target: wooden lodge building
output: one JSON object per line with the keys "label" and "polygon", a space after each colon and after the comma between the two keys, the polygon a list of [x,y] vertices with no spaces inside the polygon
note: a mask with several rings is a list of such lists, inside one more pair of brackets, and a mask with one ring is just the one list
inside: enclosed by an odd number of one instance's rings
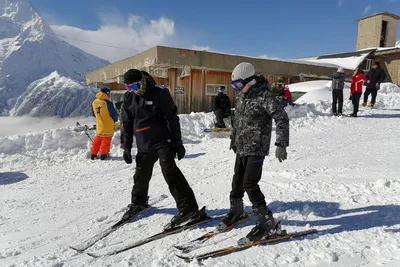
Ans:
{"label": "wooden lodge building", "polygon": [[340,64],[340,59],[358,57],[360,61],[359,65],[366,73],[370,68],[375,60],[379,61],[387,74],[387,81],[398,83],[400,79],[400,48],[396,47],[397,33],[399,16],[386,12],[360,19],[358,28],[357,51],[313,57],[295,60],[277,60],[242,56],[161,46],[156,46],[132,57],[119,61],[100,69],[87,74],[86,79],[87,84],[98,88],[107,87],[113,91],[112,96],[113,102],[120,101],[124,92],[123,75],[129,69],[134,68],[146,71],[151,74],[158,84],[167,86],[177,105],[179,113],[199,112],[203,111],[207,112],[212,111],[217,88],[221,85],[227,86],[229,98],[233,101],[235,92],[229,84],[231,80],[231,72],[237,64],[244,61],[252,63],[255,67],[257,74],[264,75],[272,85],[279,77],[283,78],[286,84],[319,79],[331,80],[331,76],[340,65],[345,68],[350,80],[353,69]]}
{"label": "wooden lodge building", "polygon": [[212,111],[214,98],[217,94],[216,90],[221,84],[227,87],[229,96],[233,102],[235,92],[229,84],[231,80],[231,72],[237,64],[244,61],[252,63],[255,67],[257,74],[263,75],[272,83],[281,77],[288,83],[317,79],[328,79],[338,68],[334,65],[313,63],[297,60],[290,61],[256,58],[201,51],[160,46],[156,46],[132,57],[122,60],[90,73],[86,77],[87,84],[98,88],[107,87],[111,89],[115,98],[115,93],[124,93],[123,75],[128,69],[133,68],[144,70],[151,74],[158,84],[167,86],[177,105],[179,113],[199,112],[203,111],[207,112]]}

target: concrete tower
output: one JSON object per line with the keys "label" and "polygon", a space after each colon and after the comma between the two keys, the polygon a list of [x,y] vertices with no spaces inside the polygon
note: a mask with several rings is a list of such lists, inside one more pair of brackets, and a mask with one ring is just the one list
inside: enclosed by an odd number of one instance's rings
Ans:
{"label": "concrete tower", "polygon": [[397,39],[398,21],[400,20],[400,16],[387,12],[383,12],[363,18],[359,19],[358,23],[358,27],[357,50],[368,48],[377,47],[394,47],[396,43]]}

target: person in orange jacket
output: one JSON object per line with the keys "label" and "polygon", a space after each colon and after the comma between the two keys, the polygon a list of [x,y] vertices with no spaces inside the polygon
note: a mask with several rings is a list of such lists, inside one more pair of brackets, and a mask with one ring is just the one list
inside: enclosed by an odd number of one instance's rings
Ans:
{"label": "person in orange jacket", "polygon": [[356,118],[359,108],[359,104],[362,93],[363,84],[366,77],[364,73],[358,67],[354,72],[351,83],[350,92],[350,100],[352,101],[353,105],[353,113],[349,115]]}
{"label": "person in orange jacket", "polygon": [[91,159],[94,160],[99,152],[100,150],[100,159],[103,160],[107,158],[110,151],[111,142],[114,134],[114,125],[117,120],[118,122],[118,115],[114,106],[109,97],[111,92],[110,88],[102,88],[99,93],[96,94],[96,99],[92,103],[93,114],[96,118],[96,136],[92,144],[91,151]]}

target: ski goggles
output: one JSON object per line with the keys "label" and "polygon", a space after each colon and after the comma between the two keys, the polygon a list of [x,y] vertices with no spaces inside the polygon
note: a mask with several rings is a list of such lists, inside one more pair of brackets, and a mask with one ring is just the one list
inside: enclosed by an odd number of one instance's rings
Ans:
{"label": "ski goggles", "polygon": [[130,84],[125,84],[125,89],[129,91],[138,91],[140,89],[142,85],[141,86],[141,82],[138,82]]}
{"label": "ski goggles", "polygon": [[244,80],[243,79],[239,79],[231,82],[230,84],[236,91],[241,92],[242,90],[247,84],[248,83],[253,80],[255,76],[254,75]]}

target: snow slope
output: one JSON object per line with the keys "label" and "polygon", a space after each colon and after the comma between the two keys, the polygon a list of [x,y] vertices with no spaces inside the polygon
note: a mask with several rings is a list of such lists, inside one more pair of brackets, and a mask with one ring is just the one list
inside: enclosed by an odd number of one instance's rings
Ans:
{"label": "snow slope", "polygon": [[[165,238],[117,255],[96,259],[70,250],[68,246],[84,239],[111,225],[122,215],[123,208],[129,203],[134,165],[126,165],[122,159],[122,152],[118,146],[118,134],[114,137],[110,161],[91,161],[87,159],[90,142],[84,133],[78,133],[67,127],[0,137],[0,200],[2,204],[0,216],[0,266],[308,266],[400,266],[400,170],[399,159],[400,89],[392,85],[381,89],[377,99],[387,99],[376,109],[361,108],[358,118],[328,116],[329,101],[319,101],[320,106],[310,103],[297,109],[287,108],[291,118],[291,138],[287,161],[279,163],[272,154],[265,161],[260,186],[276,218],[281,219],[284,228],[291,231],[315,228],[321,232],[306,238],[272,245],[256,247],[227,256],[188,264],[175,257],[176,252],[172,246],[186,241],[212,229],[216,221],[201,227]],[[212,123],[212,114],[194,113],[180,116],[187,154],[178,164],[192,186],[200,205],[205,205],[210,215],[223,215],[229,207],[229,196],[235,155],[229,149],[229,134],[206,134],[200,130]],[[139,221],[127,225],[96,244],[90,251],[96,251],[125,244],[158,232],[176,211],[172,196],[158,204]],[[192,253],[199,253],[234,244],[236,240],[249,232],[253,221],[214,238]],[[150,197],[169,193],[157,162],[155,167],[149,193]],[[246,195],[244,202],[250,210],[250,203]],[[345,106],[345,114],[351,111]]]}
{"label": "snow slope", "polygon": [[0,0],[0,8],[3,12],[0,16],[0,92],[2,96],[0,100],[0,114],[6,115],[14,106],[18,99],[32,82],[45,77],[56,71],[62,76],[67,77],[78,82],[84,82],[86,72],[105,66],[108,62],[87,53],[65,42],[58,39],[54,34],[51,29],[31,5],[30,1],[26,0]]}

